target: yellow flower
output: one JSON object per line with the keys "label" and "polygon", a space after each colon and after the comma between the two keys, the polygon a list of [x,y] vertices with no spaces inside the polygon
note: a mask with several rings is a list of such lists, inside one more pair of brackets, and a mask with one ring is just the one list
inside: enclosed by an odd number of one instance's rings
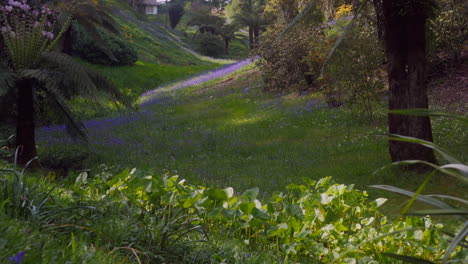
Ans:
{"label": "yellow flower", "polygon": [[336,12],[335,17],[336,20],[340,18],[341,17],[345,16],[349,16],[351,14],[353,6],[352,5],[348,5],[344,4],[338,7]]}

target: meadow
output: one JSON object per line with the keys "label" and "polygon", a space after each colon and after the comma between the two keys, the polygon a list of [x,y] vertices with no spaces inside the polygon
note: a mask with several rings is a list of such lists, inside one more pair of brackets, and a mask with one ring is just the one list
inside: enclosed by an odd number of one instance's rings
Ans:
{"label": "meadow", "polygon": [[[42,127],[38,133],[38,146],[43,165],[50,167],[41,173],[7,172],[12,166],[5,164],[1,179],[3,200],[12,202],[2,203],[0,229],[4,235],[0,242],[0,259],[8,259],[13,263],[118,263],[291,263],[398,263],[390,254],[416,255],[431,260],[441,257],[447,244],[441,234],[445,230],[457,231],[457,221],[441,218],[397,217],[405,200],[389,193],[378,192],[368,188],[368,184],[390,184],[414,191],[425,178],[425,173],[418,173],[392,168],[373,173],[389,162],[385,130],[385,110],[381,110],[376,120],[369,122],[351,109],[329,108],[322,100],[320,94],[291,94],[282,96],[263,93],[261,79],[254,65],[244,61],[184,82],[175,83],[147,93],[140,100],[140,110],[84,122],[89,134],[89,144],[74,141],[66,136],[62,126]],[[466,124],[452,119],[434,119],[436,142],[464,159]],[[446,176],[438,175],[430,183],[426,191],[455,195],[466,199],[466,188]],[[456,253],[459,258],[466,256],[459,248]]]}
{"label": "meadow", "polygon": [[[40,152],[45,158],[63,153],[63,159],[67,159],[67,153],[88,153],[89,157],[82,161],[82,169],[93,170],[102,164],[113,165],[115,173],[126,168],[134,167],[158,174],[171,173],[180,175],[191,182],[211,186],[231,186],[242,191],[257,185],[265,194],[280,190],[290,183],[298,183],[303,178],[317,179],[330,175],[342,183],[355,184],[362,189],[371,184],[386,183],[398,186],[418,186],[424,179],[413,173],[390,169],[374,172],[389,162],[385,124],[386,116],[383,106],[376,120],[370,122],[361,117],[358,111],[328,108],[318,94],[301,95],[291,94],[283,96],[269,95],[262,92],[262,81],[257,71],[251,65],[240,72],[203,84],[181,89],[163,88],[143,97],[139,111],[85,122],[89,133],[89,146],[84,148],[80,142],[75,143],[65,135],[63,127],[43,127],[38,134]],[[434,120],[434,132],[436,143],[451,150],[463,160],[466,141],[464,124],[454,120],[440,118]],[[448,184],[443,186],[448,193],[459,192],[457,185]]]}

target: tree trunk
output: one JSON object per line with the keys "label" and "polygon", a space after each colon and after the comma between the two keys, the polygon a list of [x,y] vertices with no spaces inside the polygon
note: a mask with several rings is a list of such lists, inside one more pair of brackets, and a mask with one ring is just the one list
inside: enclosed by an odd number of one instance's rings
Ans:
{"label": "tree trunk", "polygon": [[254,47],[254,34],[253,27],[249,26],[249,43],[250,49],[251,51]]}
{"label": "tree trunk", "polygon": [[[16,83],[17,87],[17,112],[16,139],[16,146],[19,150],[19,153],[17,161],[19,165],[24,165],[37,156],[35,137],[34,105],[34,98],[33,94],[34,85],[34,81],[30,79],[21,79]],[[30,165],[36,165],[39,163],[35,162]]]}
{"label": "tree trunk", "polygon": [[260,32],[259,31],[259,27],[257,26],[253,28],[254,42],[253,40],[254,46],[254,47],[258,46],[259,42],[259,36]]}
{"label": "tree trunk", "polygon": [[384,31],[384,22],[383,5],[382,0],[373,0],[374,10],[376,14],[377,24],[377,34],[379,41],[383,41],[384,39],[384,35],[383,37]]}
{"label": "tree trunk", "polygon": [[70,27],[65,31],[63,38],[63,43],[62,52],[70,56],[72,55],[72,34],[72,26],[68,26]]}
{"label": "tree trunk", "polygon": [[[384,9],[385,43],[388,62],[389,94],[389,110],[413,109],[418,108],[428,108],[426,77],[425,68],[426,64],[425,31],[426,14],[425,10],[419,10],[412,6],[402,10],[405,1],[401,0],[384,0],[383,5]],[[388,119],[389,133],[432,141],[432,134],[430,121],[429,117],[389,114]],[[392,161],[413,160],[422,160],[430,162],[436,162],[433,150],[418,144],[408,143],[396,141],[390,141],[389,145],[389,149]]]}
{"label": "tree trunk", "polygon": [[224,39],[225,53],[227,55],[229,55],[229,41],[231,41],[227,38]]}

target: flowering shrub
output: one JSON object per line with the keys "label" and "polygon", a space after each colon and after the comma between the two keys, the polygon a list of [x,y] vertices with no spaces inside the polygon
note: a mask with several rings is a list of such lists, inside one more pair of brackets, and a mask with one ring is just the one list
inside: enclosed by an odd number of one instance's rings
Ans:
{"label": "flowering shrub", "polygon": [[6,47],[16,69],[24,69],[30,67],[36,63],[42,52],[50,50],[56,42],[56,37],[53,32],[53,27],[56,22],[57,14],[45,5],[34,5],[26,0],[9,0],[3,2],[0,6],[0,30]]}
{"label": "flowering shrub", "polygon": [[349,16],[351,14],[353,7],[353,5],[351,5],[343,4],[338,7],[335,14],[335,20],[337,20],[342,17],[347,16]]}

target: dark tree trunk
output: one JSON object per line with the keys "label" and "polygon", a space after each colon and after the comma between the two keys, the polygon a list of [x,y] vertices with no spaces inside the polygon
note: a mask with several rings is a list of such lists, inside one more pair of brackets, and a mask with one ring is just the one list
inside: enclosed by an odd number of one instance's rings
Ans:
{"label": "dark tree trunk", "polygon": [[254,34],[253,27],[249,26],[249,44],[251,51],[254,47]]}
{"label": "dark tree trunk", "polygon": [[72,35],[72,28],[70,25],[69,27],[65,32],[63,38],[63,43],[62,52],[70,56],[72,55],[72,42],[73,44]]}
{"label": "dark tree trunk", "polygon": [[384,41],[384,20],[383,5],[382,0],[373,0],[374,9],[376,14],[377,24],[377,33],[379,41]]}
{"label": "dark tree trunk", "polygon": [[[405,6],[406,10],[402,10],[406,1],[400,0],[383,0],[383,6],[384,10],[385,42],[388,64],[389,92],[389,110],[413,109],[418,108],[428,108],[426,77],[425,69],[426,63],[425,30],[426,14],[425,10],[419,10],[413,6]],[[431,123],[429,117],[388,114],[389,133],[432,141]],[[413,160],[422,160],[430,162],[436,162],[433,150],[418,144],[390,141],[389,149],[392,161]]]}
{"label": "dark tree trunk", "polygon": [[[37,156],[36,148],[35,135],[34,105],[34,81],[30,79],[22,79],[17,82],[17,112],[16,139],[16,146],[19,150],[19,153],[17,161],[19,165],[24,165]],[[36,165],[36,162],[31,165]]]}
{"label": "dark tree trunk", "polygon": [[225,53],[227,55],[229,55],[229,44],[230,40],[227,38],[224,39]]}
{"label": "dark tree trunk", "polygon": [[258,46],[259,42],[259,37],[260,31],[258,26],[257,26],[253,28],[253,33],[254,39],[253,44],[254,42],[254,47]]}

